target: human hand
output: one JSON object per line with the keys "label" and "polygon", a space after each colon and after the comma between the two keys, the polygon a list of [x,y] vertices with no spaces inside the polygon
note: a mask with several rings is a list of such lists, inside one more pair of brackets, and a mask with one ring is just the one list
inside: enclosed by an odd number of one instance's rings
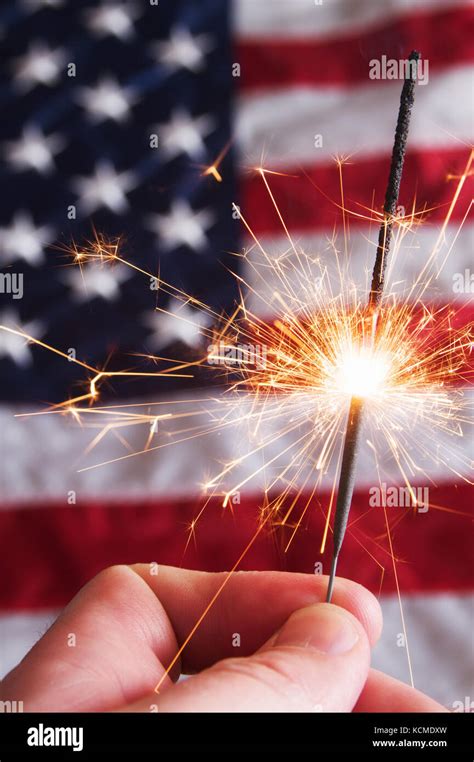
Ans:
{"label": "human hand", "polygon": [[[1,684],[1,700],[23,700],[24,711],[152,711],[156,706],[160,712],[203,712],[414,711],[422,712],[445,711],[443,707],[407,685],[370,668],[370,647],[377,641],[381,630],[381,613],[376,598],[355,582],[337,578],[332,604],[324,603],[327,577],[279,572],[240,572],[232,574],[168,675],[165,671],[226,578],[224,573],[212,574],[162,566],[154,576],[148,563],[131,566],[114,566],[100,573],[78,593],[46,634]],[[189,679],[174,684],[181,672],[194,674]],[[162,680],[158,694],[153,689]]]}

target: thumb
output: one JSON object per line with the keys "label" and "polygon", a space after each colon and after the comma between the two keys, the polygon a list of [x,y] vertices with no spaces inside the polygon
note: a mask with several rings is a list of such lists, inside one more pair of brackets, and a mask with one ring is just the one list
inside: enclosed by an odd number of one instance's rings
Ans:
{"label": "thumb", "polygon": [[367,679],[370,660],[370,648],[366,633],[359,621],[346,610],[330,604],[318,603],[293,613],[284,625],[258,652],[248,657],[225,659],[200,673],[128,708],[129,710],[148,711],[151,704],[157,705],[159,711],[180,712],[266,712],[351,711]]}

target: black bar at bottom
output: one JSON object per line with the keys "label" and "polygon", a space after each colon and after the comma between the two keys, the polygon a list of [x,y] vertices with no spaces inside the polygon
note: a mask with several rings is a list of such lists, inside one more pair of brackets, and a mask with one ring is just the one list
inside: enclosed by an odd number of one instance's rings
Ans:
{"label": "black bar at bottom", "polygon": [[419,759],[448,758],[473,761],[473,715],[460,713],[432,714],[290,714],[163,714],[151,712],[147,714],[31,714],[0,714],[0,761],[7,762],[20,759],[93,759],[103,752],[120,752],[120,758],[140,751],[144,753],[198,746],[212,747],[221,749],[287,746],[308,748],[315,751],[356,750],[378,757],[415,753]]}

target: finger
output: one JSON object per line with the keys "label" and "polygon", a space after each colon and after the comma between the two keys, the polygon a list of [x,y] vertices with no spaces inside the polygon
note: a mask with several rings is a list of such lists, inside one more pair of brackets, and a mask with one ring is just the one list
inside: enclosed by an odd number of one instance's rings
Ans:
{"label": "finger", "polygon": [[[259,649],[294,611],[325,600],[328,580],[327,576],[276,572],[236,572],[229,577],[227,573],[207,573],[162,566],[156,575],[151,575],[149,565],[137,564],[132,567],[151,587],[166,609],[179,643],[184,643],[210,603],[214,600],[182,655],[183,670],[190,673],[201,670],[228,656],[247,656]],[[380,608],[374,596],[363,587],[349,580],[337,578],[332,602],[355,614],[365,628],[372,644],[379,638],[382,624]]]}
{"label": "finger", "polygon": [[148,586],[128,566],[118,566],[104,570],[81,590],[50,629],[17,667],[4,680],[0,689],[2,700],[23,700],[25,711],[80,711],[108,709],[133,700],[153,689],[165,671],[162,663],[169,664],[178,647],[171,625],[162,605]]}
{"label": "finger", "polygon": [[367,678],[370,658],[370,645],[364,628],[352,614],[334,605],[319,603],[293,613],[277,634],[257,653],[249,657],[226,659],[206,670],[157,694],[150,695],[126,710],[131,711],[150,711],[150,704],[156,704],[159,712],[272,712],[351,711]]}
{"label": "finger", "polygon": [[354,711],[361,712],[444,712],[448,710],[437,702],[410,686],[394,678],[376,670],[371,669],[366,683]]}

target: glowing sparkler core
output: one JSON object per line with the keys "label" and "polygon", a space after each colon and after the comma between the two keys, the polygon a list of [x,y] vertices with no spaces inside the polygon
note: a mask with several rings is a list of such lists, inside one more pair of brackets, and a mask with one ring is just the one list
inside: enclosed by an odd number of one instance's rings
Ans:
{"label": "glowing sparkler core", "polygon": [[359,346],[353,346],[336,360],[333,376],[333,382],[337,390],[350,397],[364,398],[379,397],[384,393],[390,375],[391,365],[389,356],[382,352],[374,351],[371,347]]}

